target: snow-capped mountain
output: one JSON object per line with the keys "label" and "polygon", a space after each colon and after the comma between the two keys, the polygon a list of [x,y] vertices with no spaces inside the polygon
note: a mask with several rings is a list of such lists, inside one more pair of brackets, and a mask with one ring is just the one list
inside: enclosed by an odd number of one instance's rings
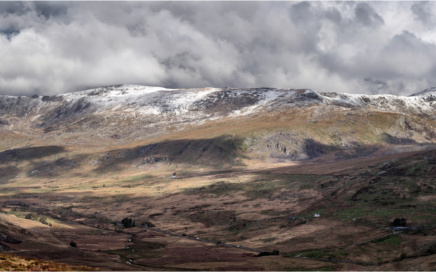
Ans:
{"label": "snow-capped mountain", "polygon": [[[278,139],[291,145],[304,138],[341,146],[347,146],[366,141],[363,136],[367,130],[371,130],[371,136],[366,144],[381,141],[406,143],[410,140],[416,143],[434,142],[436,137],[435,123],[436,117],[436,87],[410,96],[322,93],[307,89],[236,88],[171,89],[131,85],[120,85],[52,96],[36,96],[26,97],[0,96],[0,131],[13,133],[70,144],[75,144],[92,141],[128,142],[164,135],[170,131],[183,131],[214,122],[224,122],[222,133],[228,133],[229,126],[238,127],[247,122],[257,122],[256,128],[250,130],[251,135],[263,131],[262,141],[257,145],[270,145],[266,139]],[[271,134],[264,126],[273,126],[277,120],[291,120],[282,124],[288,131],[294,131],[285,140],[275,132]],[[269,118],[270,122],[260,124],[259,118]],[[357,131],[363,127],[368,128],[358,135],[353,129]],[[298,119],[298,129],[293,124]],[[251,146],[256,146],[252,140],[250,136]],[[281,129],[279,124],[274,129]]]}
{"label": "snow-capped mountain", "polygon": [[417,93],[415,93],[409,96],[436,96],[436,87],[432,87],[430,88],[429,88]]}
{"label": "snow-capped mountain", "polygon": [[325,106],[335,106],[339,108],[370,108],[397,113],[423,113],[432,114],[436,109],[436,99],[431,99],[436,93],[436,87],[407,97],[391,95],[360,95],[352,94],[320,93],[310,90],[287,90],[267,88],[236,89],[228,88],[182,89],[170,89],[130,85],[121,85],[123,86],[99,88],[84,91],[53,96],[38,96],[26,97],[0,96],[0,113],[5,120],[11,118],[11,125],[14,118],[32,118],[31,127],[43,127],[76,117],[84,118],[88,115],[111,114],[117,114],[121,113],[127,116],[143,116],[156,117],[157,121],[165,121],[169,118],[174,121],[205,120],[203,119],[245,115],[296,107]]}

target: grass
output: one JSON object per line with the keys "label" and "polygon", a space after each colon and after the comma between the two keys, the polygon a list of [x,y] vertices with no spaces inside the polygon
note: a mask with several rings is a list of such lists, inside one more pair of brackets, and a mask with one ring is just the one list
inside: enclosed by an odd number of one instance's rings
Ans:
{"label": "grass", "polygon": [[323,266],[321,267],[310,268],[302,267],[288,267],[284,268],[284,271],[336,271],[336,267],[334,266]]}
{"label": "grass", "polygon": [[159,258],[163,256],[163,249],[165,248],[165,244],[155,242],[141,241],[135,241],[135,243],[125,248],[112,250],[108,250],[102,251],[106,253],[118,255],[125,260],[130,259],[155,258]]}
{"label": "grass", "polygon": [[387,245],[399,245],[401,244],[403,240],[401,236],[397,235],[390,235],[392,236],[388,236],[372,241],[373,243],[377,243]]}
{"label": "grass", "polygon": [[81,185],[73,187],[70,189],[79,190],[90,190],[92,189],[92,185],[90,184],[86,184],[88,185]]}
{"label": "grass", "polygon": [[296,256],[305,258],[322,259],[333,259],[331,260],[342,258],[348,255],[348,253],[344,251],[336,250],[336,251],[316,250],[304,250],[306,251],[293,252],[281,254],[288,257],[296,257]]}
{"label": "grass", "polygon": [[275,216],[281,216],[289,214],[289,211],[287,210],[283,211],[267,210],[263,210],[259,212],[261,213],[260,214],[264,215]]}
{"label": "grass", "polygon": [[[259,179],[244,183],[234,183],[223,181],[218,182],[204,187],[192,189],[187,189],[183,192],[188,195],[207,194],[213,194],[218,196],[225,195],[239,191],[244,193],[245,196],[250,199],[264,198],[268,198],[275,192],[285,187],[285,182],[278,180],[274,178],[268,179],[261,178]],[[286,185],[290,186],[288,180]]]}
{"label": "grass", "polygon": [[351,220],[366,217],[392,218],[392,217],[406,215],[404,214],[416,213],[416,210],[404,209],[376,209],[368,207],[366,208],[351,207],[353,208],[348,208],[335,212],[333,216],[341,220]]}
{"label": "grass", "polygon": [[342,220],[356,223],[356,224],[360,225],[380,227],[387,227],[391,223],[393,219],[399,217],[403,217],[407,219],[409,224],[411,220],[415,221],[424,220],[427,222],[436,222],[436,218],[431,215],[428,210],[417,208],[394,208],[390,209],[386,208],[362,207],[351,207],[340,210],[333,213],[333,217]]}
{"label": "grass", "polygon": [[402,241],[402,238],[398,236],[396,237],[391,237],[379,243],[390,245],[400,245]]}
{"label": "grass", "polygon": [[65,264],[48,261],[32,258],[25,258],[11,254],[0,253],[0,270],[3,271],[92,271],[96,269],[84,266],[73,266]]}
{"label": "grass", "polygon": [[348,208],[346,209],[340,210],[334,213],[334,217],[339,219],[342,220],[351,220],[366,216],[369,214],[367,210],[363,208]]}
{"label": "grass", "polygon": [[235,211],[212,211],[204,210],[206,211],[201,210],[194,213],[188,216],[189,219],[194,222],[198,222],[202,223],[207,227],[221,225],[230,225],[234,224],[238,222],[237,220],[236,213]]}
{"label": "grass", "polygon": [[119,194],[112,196],[112,200],[113,198],[115,202],[124,202],[128,200],[129,200],[129,195],[125,194]]}
{"label": "grass", "polygon": [[237,191],[241,191],[243,190],[241,185],[233,183],[221,181],[207,186],[205,187],[190,189],[186,189],[185,188],[184,193],[188,195],[207,194],[212,194],[218,196],[224,195],[228,195],[229,193]]}
{"label": "grass", "polygon": [[412,214],[418,212],[414,209],[415,210],[405,209],[376,209],[371,212],[371,215],[376,217],[389,218],[403,216],[407,214]]}
{"label": "grass", "polygon": [[[407,205],[415,205],[417,197],[424,194],[431,195],[433,191],[424,192],[418,184],[418,181],[409,177],[398,176],[387,173],[378,176],[376,182],[369,183],[367,186],[362,187],[351,196],[350,199],[354,205],[358,204],[371,207],[381,207],[385,206],[390,207],[399,207]],[[427,182],[427,179],[423,178],[424,182]]]}
{"label": "grass", "polygon": [[264,239],[260,239],[259,241],[263,243],[270,243],[274,241],[275,240],[277,239],[275,238],[266,238]]}
{"label": "grass", "polygon": [[144,180],[148,181],[152,180],[156,180],[157,178],[158,177],[148,174],[142,174],[138,175],[135,175],[119,181],[116,181],[121,183],[130,182],[134,182]]}
{"label": "grass", "polygon": [[276,175],[261,175],[259,179],[251,181],[250,183],[245,183],[243,187],[246,196],[251,199],[262,198],[269,198],[273,193],[282,189],[286,189],[298,191],[299,190],[318,189],[318,182],[325,179],[329,178],[329,176],[315,175],[296,174],[286,175]]}
{"label": "grass", "polygon": [[429,164],[428,163],[426,160],[421,160],[421,161],[414,163],[407,168],[406,171],[406,175],[413,176],[418,176],[422,175],[425,170],[428,169]]}
{"label": "grass", "polygon": [[[410,218],[410,219],[418,221],[432,221],[436,220],[436,218],[434,215],[430,214],[418,214],[420,215],[415,215]],[[435,217],[435,218],[431,218],[434,217]]]}

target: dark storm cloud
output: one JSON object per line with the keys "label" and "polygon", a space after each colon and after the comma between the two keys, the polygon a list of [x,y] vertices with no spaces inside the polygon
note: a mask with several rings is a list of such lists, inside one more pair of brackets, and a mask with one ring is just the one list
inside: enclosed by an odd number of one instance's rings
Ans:
{"label": "dark storm cloud", "polygon": [[374,11],[373,8],[366,3],[360,3],[356,6],[355,11],[355,15],[358,22],[368,27],[377,27],[384,23],[384,22],[381,16]]}
{"label": "dark storm cloud", "polygon": [[59,17],[64,16],[66,15],[68,10],[68,6],[63,3],[49,2],[34,2],[34,8],[37,15],[43,16],[47,19],[49,19],[53,17]]}
{"label": "dark storm cloud", "polygon": [[371,94],[377,94],[378,92],[386,90],[389,86],[388,86],[387,82],[373,78],[365,78],[364,80],[366,84],[367,84],[370,86]]}
{"label": "dark storm cloud", "polygon": [[414,3],[411,7],[411,9],[415,16],[415,18],[425,24],[427,24],[431,22],[432,17],[434,17],[429,10],[430,7],[428,2],[416,2],[418,3]]}
{"label": "dark storm cloud", "polygon": [[435,3],[405,2],[175,2],[0,2],[0,93],[6,94],[61,93],[96,86],[127,83],[172,87],[252,87],[265,86],[281,88],[310,88],[321,91],[408,94],[436,84],[434,77],[436,53],[435,48],[436,38],[432,23]]}
{"label": "dark storm cloud", "polygon": [[26,6],[24,2],[0,2],[0,12],[2,15],[13,14],[22,14],[26,12]]}

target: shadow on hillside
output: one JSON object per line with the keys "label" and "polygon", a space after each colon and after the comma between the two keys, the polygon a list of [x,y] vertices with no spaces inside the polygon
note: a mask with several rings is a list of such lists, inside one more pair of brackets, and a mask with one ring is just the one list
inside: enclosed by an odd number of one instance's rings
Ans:
{"label": "shadow on hillside", "polygon": [[13,149],[7,150],[0,153],[0,163],[4,163],[16,161],[21,161],[41,158],[55,154],[62,153],[60,152],[65,152],[65,148],[60,146],[41,146],[37,147],[33,147]]}
{"label": "shadow on hillside", "polygon": [[337,149],[336,147],[322,144],[312,139],[305,139],[304,141],[303,152],[307,155],[309,159],[315,158],[325,154],[329,151],[332,151]]}
{"label": "shadow on hillside", "polygon": [[387,133],[383,133],[383,138],[386,143],[396,145],[413,144],[417,144],[417,142],[416,141],[412,139],[399,137],[393,136]]}
{"label": "shadow on hillside", "polygon": [[32,162],[30,169],[27,173],[28,176],[37,177],[50,177],[57,176],[70,170],[80,167],[82,163],[87,157],[86,155],[78,155],[68,158],[63,157],[57,159],[53,161],[42,161]]}
{"label": "shadow on hillside", "polygon": [[[243,192],[247,199],[264,199],[268,201],[279,200],[288,201],[296,199],[309,203],[316,200],[311,194],[303,191],[308,189],[321,190],[329,193],[341,188],[346,184],[351,192],[356,192],[370,184],[376,188],[381,188],[378,196],[386,200],[397,198],[394,193],[384,194],[383,188],[391,189],[394,187],[386,187],[385,182],[376,182],[384,177],[379,174],[383,169],[392,176],[405,175],[396,171],[406,169],[418,169],[422,178],[431,178],[436,164],[436,150],[410,153],[406,154],[390,156],[390,159],[396,158],[395,163],[385,164],[387,157],[376,160],[362,160],[346,162],[348,165],[343,166],[338,162],[327,165],[315,165],[278,167],[264,170],[234,170],[227,173],[222,172],[222,178],[237,177],[248,173],[253,177],[251,181],[246,183],[217,182],[206,186],[189,188],[181,194],[196,195],[211,194],[218,196],[236,194]],[[14,187],[7,188],[7,193],[0,202],[0,204],[14,205],[24,212],[33,212],[37,211],[61,220],[75,220],[84,216],[72,210],[70,205],[77,203],[81,205],[90,205],[97,209],[108,210],[106,204],[118,205],[122,203],[138,204],[131,201],[142,198],[147,202],[153,203],[150,199],[157,196],[143,194],[139,198],[134,189],[114,194],[102,194],[99,188],[107,187],[101,184],[89,184],[94,186],[86,191],[74,191],[68,190],[64,192],[58,190],[48,191],[43,187]],[[110,223],[105,216],[94,213],[85,216],[89,222],[98,223]],[[408,191],[416,197],[420,194],[430,195],[434,189],[431,185],[422,184],[421,190]],[[50,211],[45,208],[38,207],[40,202],[58,202],[62,205]],[[369,192],[363,191],[358,196],[371,196],[371,203],[375,205],[379,203]],[[366,170],[370,165],[377,170],[370,174],[361,171],[357,174],[356,169]],[[159,195],[156,199],[170,197],[174,194],[169,193],[163,196]],[[328,172],[338,167],[341,174]],[[349,176],[352,172],[356,180],[349,182]],[[409,203],[415,199],[405,199],[400,203]],[[191,175],[194,176],[204,176],[205,172]],[[116,188],[123,183],[109,185]],[[416,182],[412,182],[410,186],[416,187]],[[410,161],[414,161],[414,165],[410,165]],[[394,182],[389,177],[388,182]],[[407,182],[402,186],[409,186]],[[347,172],[342,172],[344,167]],[[327,172],[321,172],[322,168]],[[218,173],[207,173],[212,175]],[[377,164],[376,169],[373,164]]]}
{"label": "shadow on hillside", "polygon": [[210,139],[188,139],[165,141],[129,149],[122,149],[110,151],[103,155],[99,161],[100,164],[95,171],[100,173],[105,172],[112,172],[120,170],[124,164],[130,164],[137,167],[150,166],[159,163],[167,164],[168,165],[174,163],[193,164],[201,166],[215,167],[219,168],[225,166],[232,166],[237,164],[237,158],[242,156],[242,140],[229,135],[224,135]]}
{"label": "shadow on hillside", "polygon": [[[165,141],[129,149],[112,150],[102,155],[98,161],[98,166],[94,171],[99,173],[112,172],[121,170],[127,165],[138,168],[160,164],[168,165],[173,164],[179,164],[196,165],[200,167],[209,167],[217,169],[217,174],[221,168],[236,166],[243,166],[241,162],[240,158],[246,158],[244,154],[245,150],[251,148],[244,144],[243,138],[234,138],[228,134],[211,139],[188,139]],[[309,138],[304,140],[300,150],[284,150],[278,154],[277,150],[266,150],[263,155],[268,158],[276,159],[280,161],[309,161],[319,158],[332,152],[337,152],[335,160],[343,160],[368,156],[377,151],[379,147],[373,147],[359,146],[345,149],[332,145],[326,145]]]}
{"label": "shadow on hillside", "polygon": [[[298,165],[282,166],[273,168],[254,170],[229,169],[195,173],[193,172],[181,178],[188,178],[204,176],[217,176],[214,178],[236,178],[239,176],[249,174],[253,176],[254,183],[261,183],[272,188],[277,184],[269,182],[273,179],[277,181],[282,179],[286,181],[317,182],[318,179],[323,181],[322,176],[348,177],[349,173],[356,173],[356,169],[379,166],[381,170],[385,170],[386,174],[373,174],[374,176],[399,175],[404,176],[404,173],[395,171],[405,169],[416,168],[425,174],[424,176],[431,177],[436,165],[436,150],[411,152],[393,155],[387,155],[376,158],[365,158],[357,160],[352,160],[344,162],[336,162],[302,165]],[[0,203],[11,200],[26,202],[33,198],[42,198],[68,203],[82,198],[97,199],[105,199],[106,197],[101,195],[97,196],[94,194],[102,185],[100,184],[89,190],[84,192],[67,192],[57,191],[25,192],[31,189],[44,189],[40,186],[26,187],[11,187],[3,189],[9,193]],[[241,186],[239,183],[231,184],[223,182],[219,182],[210,186],[210,189],[221,187],[227,190],[232,189],[228,186]],[[129,201],[128,195],[123,194],[124,199],[116,199],[116,201]],[[369,183],[370,180],[367,174],[362,174]],[[193,190],[201,191],[205,189],[203,188]],[[256,190],[262,189],[254,186]],[[410,161],[415,161],[411,166]],[[388,165],[385,161],[391,161]],[[108,198],[114,198],[111,194]],[[132,197],[137,197],[134,193]],[[141,197],[150,197],[146,195]]]}
{"label": "shadow on hillside", "polygon": [[0,167],[0,184],[4,184],[9,182],[9,180],[13,179],[13,178],[20,173],[19,169],[13,166],[6,166],[4,167]]}

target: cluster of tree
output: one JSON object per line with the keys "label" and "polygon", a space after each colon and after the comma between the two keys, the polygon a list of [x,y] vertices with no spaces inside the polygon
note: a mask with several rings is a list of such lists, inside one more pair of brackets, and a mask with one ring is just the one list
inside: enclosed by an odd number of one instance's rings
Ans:
{"label": "cluster of tree", "polygon": [[122,220],[121,222],[122,224],[125,228],[135,227],[135,221],[132,219],[127,217],[123,219]]}
{"label": "cluster of tree", "polygon": [[279,255],[279,251],[278,250],[274,250],[271,252],[261,252],[257,255],[256,256],[256,257],[267,256]]}
{"label": "cluster of tree", "polygon": [[52,224],[47,221],[47,217],[41,217],[40,216],[39,221],[38,218],[31,213],[30,213],[26,215],[25,218],[26,219],[32,220],[36,220],[42,223],[46,225],[52,226]]}
{"label": "cluster of tree", "polygon": [[391,224],[394,227],[406,227],[407,223],[407,220],[404,218],[395,218]]}

